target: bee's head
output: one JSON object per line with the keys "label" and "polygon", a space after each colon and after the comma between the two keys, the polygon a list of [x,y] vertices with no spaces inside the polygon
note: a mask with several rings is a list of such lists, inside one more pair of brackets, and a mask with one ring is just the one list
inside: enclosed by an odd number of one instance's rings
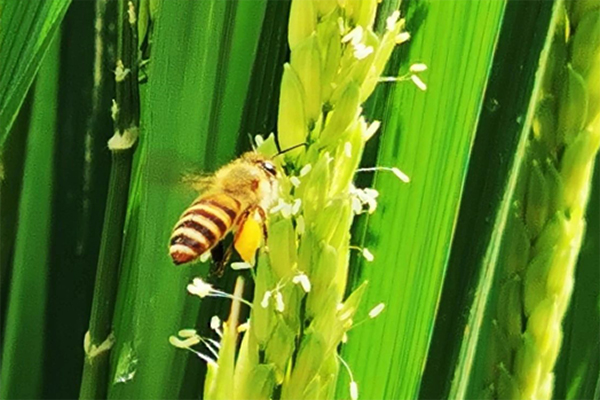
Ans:
{"label": "bee's head", "polygon": [[261,154],[254,152],[249,152],[244,154],[243,158],[247,161],[259,167],[261,171],[263,171],[269,180],[278,179],[279,175],[278,169],[274,162],[267,157]]}

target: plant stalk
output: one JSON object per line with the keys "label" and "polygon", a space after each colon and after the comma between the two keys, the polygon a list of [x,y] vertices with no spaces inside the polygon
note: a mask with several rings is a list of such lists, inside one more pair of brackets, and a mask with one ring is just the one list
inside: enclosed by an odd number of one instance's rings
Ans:
{"label": "plant stalk", "polygon": [[[140,108],[139,101],[138,76],[137,2],[120,0],[118,4],[119,31],[118,48],[118,58],[115,71],[116,89],[116,99],[113,105],[113,118],[115,122],[115,133],[109,141],[108,146],[112,153],[112,161],[107,202],[104,220],[89,329],[85,336],[84,347],[86,355],[80,392],[80,399],[106,398],[108,379],[110,350],[115,340],[112,330],[112,322],[119,280],[123,235],[128,201],[133,155],[139,129]],[[106,14],[106,2],[100,0],[97,7],[97,22],[104,25]]]}

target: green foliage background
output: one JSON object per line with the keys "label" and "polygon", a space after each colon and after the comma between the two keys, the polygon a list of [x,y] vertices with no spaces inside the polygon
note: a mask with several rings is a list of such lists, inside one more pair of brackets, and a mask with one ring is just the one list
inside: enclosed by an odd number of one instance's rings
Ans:
{"label": "green foliage background", "polygon": [[[395,52],[386,75],[401,76],[412,63],[426,63],[430,69],[421,75],[429,87],[424,93],[408,82],[381,84],[366,107],[369,118],[383,121],[378,138],[367,145],[364,165],[398,166],[412,178],[407,186],[384,173],[357,177],[358,185],[373,185],[381,194],[376,214],[361,218],[353,233],[357,245],[366,246],[376,255],[373,264],[352,256],[352,286],[369,279],[362,315],[375,303],[386,302],[384,314],[352,331],[341,355],[350,363],[362,398],[441,398],[449,395],[465,341],[470,341],[468,322],[484,257],[497,228],[494,221],[504,204],[512,167],[523,155],[517,150],[529,128],[525,119],[540,70],[540,58],[557,2],[407,0],[400,6],[413,38]],[[114,91],[117,27],[116,1],[26,2],[0,0],[0,156],[2,179],[0,191],[1,353],[0,398],[75,398],[79,394],[84,357],[83,338],[88,326],[103,220],[112,216],[105,208],[111,159],[106,143],[113,133],[110,109]],[[184,172],[212,171],[249,147],[248,135],[267,134],[275,130],[282,65],[287,58],[287,0],[242,0],[220,1],[155,0],[138,4],[142,46],[151,60],[145,68],[148,82],[141,84],[141,135],[135,153],[114,322],[116,341],[111,352],[106,393],[109,398],[198,398],[202,392],[203,362],[169,345],[168,336],[188,326],[205,332],[211,315],[227,313],[228,301],[202,301],[187,295],[184,287],[192,277],[207,274],[207,264],[175,269],[165,251],[173,223],[195,195],[179,179]],[[586,237],[579,262],[573,299],[565,325],[565,338],[556,370],[556,396],[560,398],[591,398],[598,390],[600,365],[599,346],[599,174],[596,168]],[[381,28],[397,1],[383,0],[378,23]],[[341,373],[337,397],[348,398],[348,378]],[[230,292],[235,274],[228,274],[215,284]]]}

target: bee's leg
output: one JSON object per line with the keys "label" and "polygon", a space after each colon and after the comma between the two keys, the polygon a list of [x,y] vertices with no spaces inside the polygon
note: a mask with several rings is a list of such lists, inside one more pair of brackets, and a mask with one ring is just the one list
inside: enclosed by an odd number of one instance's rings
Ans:
{"label": "bee's leg", "polygon": [[222,276],[226,268],[227,264],[231,258],[233,251],[233,242],[229,245],[225,251],[222,242],[220,242],[211,251],[213,262],[210,271],[210,275],[220,277]]}
{"label": "bee's leg", "polygon": [[265,250],[266,251],[268,252],[268,245],[267,247],[268,239],[268,234],[267,223],[266,225],[267,218],[265,210],[261,207],[257,206],[256,210],[257,210],[261,219],[261,223],[263,234]]}

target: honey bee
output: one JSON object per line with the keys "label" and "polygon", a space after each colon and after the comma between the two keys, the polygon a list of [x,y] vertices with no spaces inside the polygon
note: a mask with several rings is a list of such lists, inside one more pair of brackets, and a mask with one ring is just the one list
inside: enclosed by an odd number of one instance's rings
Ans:
{"label": "honey bee", "polygon": [[[196,186],[203,189],[203,193],[184,211],[174,228],[170,239],[169,254],[176,265],[192,262],[215,247],[230,231],[234,231],[233,245],[245,262],[250,262],[259,246],[259,242],[249,246],[240,240],[243,231],[251,231],[258,225],[255,219],[259,219],[265,243],[267,238],[266,219],[266,211],[277,197],[278,187],[278,169],[270,158],[253,151],[245,154],[218,170],[214,175],[200,180]],[[230,258],[231,247],[224,258]],[[260,228],[258,236],[260,242]]]}

